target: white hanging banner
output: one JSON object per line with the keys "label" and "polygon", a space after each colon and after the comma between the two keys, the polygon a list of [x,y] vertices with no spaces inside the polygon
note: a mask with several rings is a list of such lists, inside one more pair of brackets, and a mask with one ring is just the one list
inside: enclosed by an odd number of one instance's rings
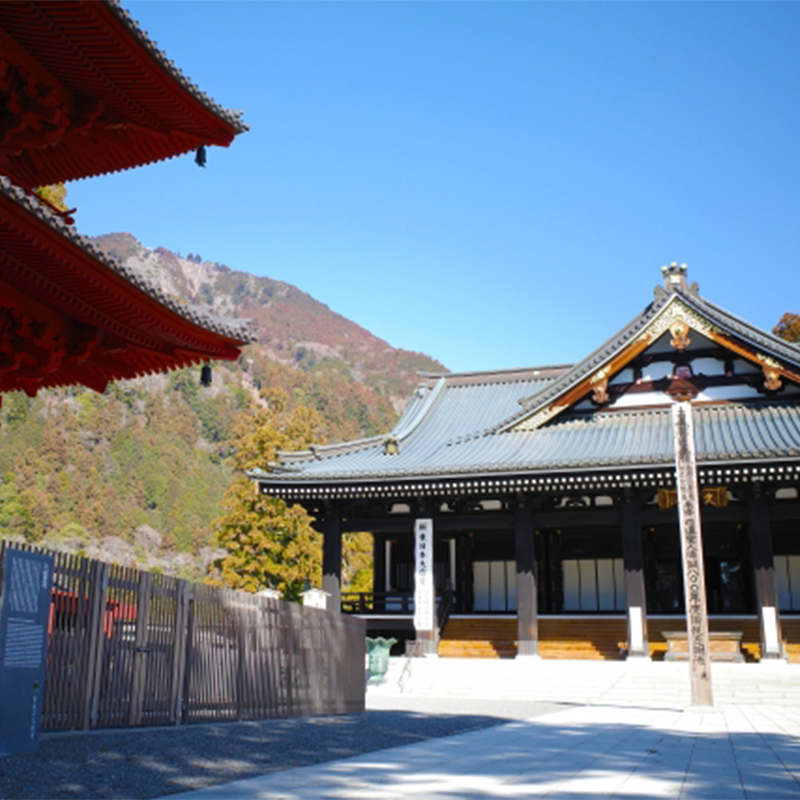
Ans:
{"label": "white hanging banner", "polygon": [[417,634],[423,631],[431,632],[435,630],[436,617],[434,576],[433,567],[433,519],[416,519],[415,524],[415,574],[414,607],[414,623]]}

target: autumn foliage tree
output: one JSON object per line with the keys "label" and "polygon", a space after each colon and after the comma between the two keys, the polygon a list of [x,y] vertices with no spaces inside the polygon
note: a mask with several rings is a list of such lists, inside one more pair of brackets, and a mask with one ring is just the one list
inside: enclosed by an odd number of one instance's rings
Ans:
{"label": "autumn foliage tree", "polygon": [[288,599],[297,599],[308,582],[319,587],[321,581],[321,536],[312,528],[312,518],[298,505],[289,506],[283,500],[258,494],[253,481],[245,474],[248,470],[265,467],[276,458],[278,451],[304,449],[322,437],[323,419],[316,410],[301,406],[289,409],[288,397],[282,389],[262,393],[263,406],[254,404],[242,413],[234,427],[233,440],[235,445],[234,466],[238,474],[228,488],[223,504],[223,514],[215,523],[218,544],[227,551],[227,555],[215,562],[212,580],[236,589],[254,592],[266,587],[277,588]]}
{"label": "autumn foliage tree", "polygon": [[69,211],[66,201],[67,190],[65,183],[60,183],[37,188],[35,192],[38,196],[60,211],[65,212]]}
{"label": "autumn foliage tree", "polygon": [[800,315],[786,312],[773,330],[776,335],[790,342],[800,342]]}

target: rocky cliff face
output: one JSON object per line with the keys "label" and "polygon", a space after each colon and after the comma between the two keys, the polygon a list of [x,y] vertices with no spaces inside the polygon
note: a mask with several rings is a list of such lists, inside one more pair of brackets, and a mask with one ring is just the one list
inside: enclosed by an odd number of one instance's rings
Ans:
{"label": "rocky cliff face", "polygon": [[256,322],[259,334],[258,351],[262,356],[309,373],[339,374],[365,385],[390,398],[397,411],[413,391],[419,371],[444,371],[442,364],[425,355],[395,348],[291,284],[235,270],[224,264],[205,261],[197,254],[178,255],[162,247],[150,249],[125,232],[96,237],[96,243],[119,259],[140,270],[170,295],[208,308],[215,313],[223,316],[251,318]]}

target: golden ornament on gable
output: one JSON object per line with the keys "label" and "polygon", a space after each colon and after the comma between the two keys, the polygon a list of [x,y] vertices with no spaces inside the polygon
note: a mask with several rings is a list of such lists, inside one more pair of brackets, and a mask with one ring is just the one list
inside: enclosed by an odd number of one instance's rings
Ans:
{"label": "golden ornament on gable", "polygon": [[691,341],[689,334],[689,327],[687,323],[681,320],[676,320],[669,328],[672,338],[670,343],[673,348],[682,352],[687,349]]}
{"label": "golden ornament on gable", "polygon": [[778,391],[782,386],[781,375],[779,370],[775,367],[768,364],[763,364],[762,369],[764,376],[764,386],[767,391]]}
{"label": "golden ornament on gable", "polygon": [[591,385],[592,397],[593,402],[599,405],[607,403],[609,401],[609,397],[607,389],[608,387],[608,378],[602,378]]}

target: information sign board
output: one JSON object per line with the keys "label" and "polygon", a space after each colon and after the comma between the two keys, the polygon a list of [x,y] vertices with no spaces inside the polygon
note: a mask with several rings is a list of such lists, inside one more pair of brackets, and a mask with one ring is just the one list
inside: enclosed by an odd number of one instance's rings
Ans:
{"label": "information sign board", "polygon": [[0,710],[0,755],[30,752],[37,750],[43,704],[48,622],[50,612],[53,569],[53,558],[45,554],[6,548],[3,556],[2,583],[0,587]]}

